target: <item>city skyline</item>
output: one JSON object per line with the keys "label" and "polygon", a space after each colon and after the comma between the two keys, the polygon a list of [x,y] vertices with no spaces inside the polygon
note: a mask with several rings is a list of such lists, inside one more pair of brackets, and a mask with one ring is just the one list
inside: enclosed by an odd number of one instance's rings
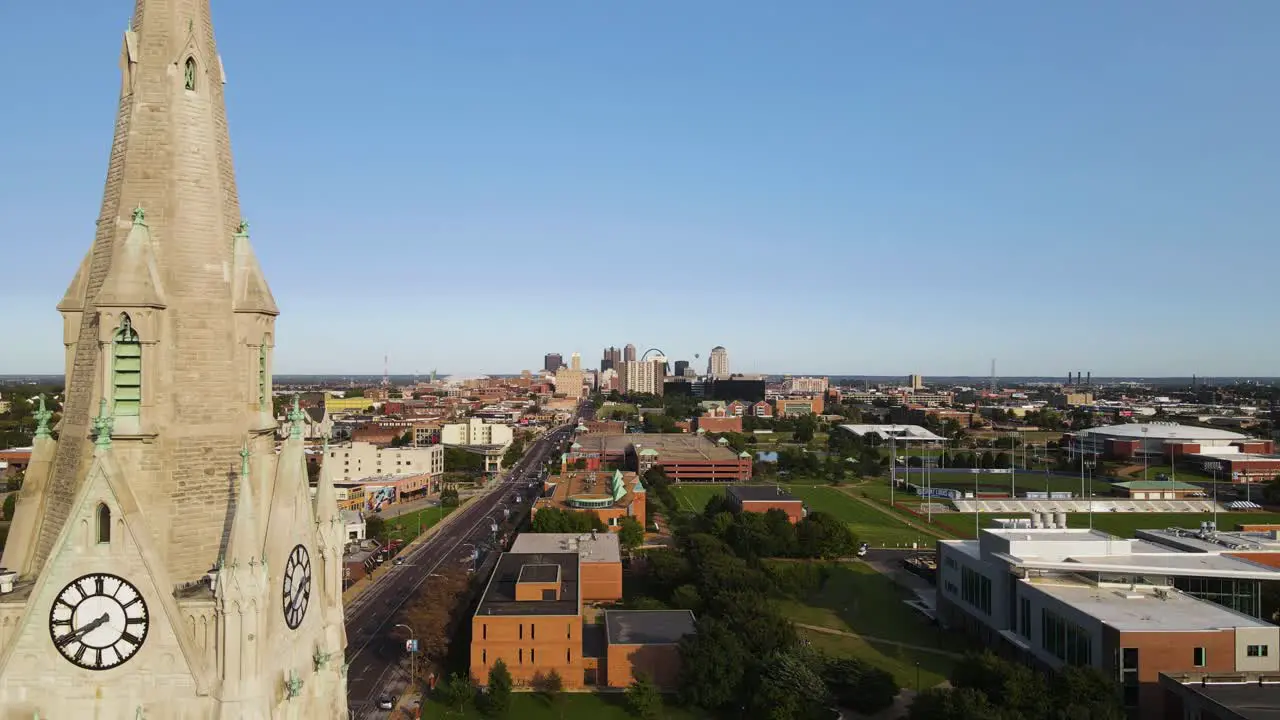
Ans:
{"label": "city skyline", "polygon": [[[734,354],[733,371],[750,373],[984,375],[992,356],[1009,376],[1056,375],[1058,367],[1090,367],[1107,376],[1272,376],[1280,339],[1268,332],[1269,289],[1237,268],[1276,266],[1273,153],[1280,101],[1258,89],[1280,57],[1266,30],[1280,20],[1280,6],[1124,8],[1097,2],[985,12],[939,4],[931,11],[831,2],[781,14],[762,3],[596,8],[567,3],[489,13],[466,7],[384,9],[352,26],[345,6],[321,1],[306,15],[215,1],[227,66],[227,95],[245,214],[281,310],[277,373],[375,373],[389,354],[392,372],[506,373],[533,366],[546,347],[577,348],[588,358],[627,335],[652,337],[675,360],[723,343]],[[9,92],[50,109],[0,117],[5,164],[23,170],[0,177],[0,206],[24,252],[0,293],[11,324],[0,373],[52,373],[64,363],[56,304],[92,238],[107,149],[101,130],[117,107],[119,38],[100,29],[123,25],[118,7],[97,2],[70,16],[57,6],[24,6],[23,24],[59,27],[49,38],[23,34],[0,51],[15,66],[36,55],[50,61],[10,78]],[[625,262],[625,247],[655,243],[717,259],[637,275]],[[567,253],[591,258],[605,276],[567,293],[555,281]],[[622,315],[610,299],[624,276],[644,289]],[[363,86],[361,103],[334,105],[335,86]],[[1221,246],[1231,248],[1208,277],[1203,258]],[[798,292],[798,273],[835,269]],[[403,92],[407,80],[432,92]]]}

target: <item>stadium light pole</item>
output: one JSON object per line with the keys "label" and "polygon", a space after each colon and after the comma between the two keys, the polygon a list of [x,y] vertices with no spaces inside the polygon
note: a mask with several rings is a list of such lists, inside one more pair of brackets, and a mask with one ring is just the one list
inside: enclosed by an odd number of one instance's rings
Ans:
{"label": "stadium light pole", "polygon": [[1217,475],[1219,466],[1216,461],[1213,465],[1213,519],[1215,530],[1217,529],[1218,514],[1217,499],[1217,483],[1218,485]]}
{"label": "stadium light pole", "polygon": [[1015,459],[1017,452],[1016,430],[1011,435],[1010,461],[1011,479],[1011,500],[1016,501],[1016,474]]}
{"label": "stadium light pole", "polygon": [[1149,425],[1145,425],[1142,429],[1143,437],[1142,449],[1144,462],[1144,471],[1143,480],[1145,481],[1149,480],[1148,467],[1149,457],[1148,444],[1148,439],[1147,435],[1149,430]]}
{"label": "stadium light pole", "polygon": [[890,465],[891,469],[890,488],[890,508],[894,507],[894,492],[896,484],[896,435],[891,435],[891,452]]}

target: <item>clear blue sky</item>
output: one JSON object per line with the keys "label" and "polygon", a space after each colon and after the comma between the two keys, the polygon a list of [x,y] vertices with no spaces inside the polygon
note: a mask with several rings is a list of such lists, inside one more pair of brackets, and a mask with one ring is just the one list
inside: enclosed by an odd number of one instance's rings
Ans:
{"label": "clear blue sky", "polygon": [[[257,250],[280,306],[278,372],[379,372],[387,352],[394,372],[511,372],[539,366],[544,351],[580,352],[593,367],[604,345],[658,346],[677,360],[725,344],[736,370],[759,372],[985,374],[994,356],[1002,374],[1277,374],[1276,276],[1280,263],[1280,94],[1275,93],[1280,2],[1074,0],[1070,2],[638,1],[376,2],[213,0],[241,195]],[[93,235],[119,85],[118,54],[131,0],[5,4],[0,89],[11,103],[0,115],[0,199],[7,273],[0,290],[9,340],[0,344],[0,373],[61,371],[61,323],[54,309]]]}

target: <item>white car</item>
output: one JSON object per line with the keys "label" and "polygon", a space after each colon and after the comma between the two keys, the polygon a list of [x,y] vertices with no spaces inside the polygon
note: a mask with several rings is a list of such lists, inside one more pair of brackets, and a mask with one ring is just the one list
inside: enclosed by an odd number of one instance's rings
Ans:
{"label": "white car", "polygon": [[387,695],[381,695],[377,702],[377,706],[379,710],[390,710],[394,709],[395,701],[394,697]]}

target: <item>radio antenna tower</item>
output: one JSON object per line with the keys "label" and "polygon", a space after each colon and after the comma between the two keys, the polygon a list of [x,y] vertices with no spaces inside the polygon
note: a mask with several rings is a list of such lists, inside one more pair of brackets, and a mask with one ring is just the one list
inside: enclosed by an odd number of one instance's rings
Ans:
{"label": "radio antenna tower", "polygon": [[389,379],[389,355],[384,355],[384,374],[382,380],[382,385],[384,388],[389,386],[390,382]]}

